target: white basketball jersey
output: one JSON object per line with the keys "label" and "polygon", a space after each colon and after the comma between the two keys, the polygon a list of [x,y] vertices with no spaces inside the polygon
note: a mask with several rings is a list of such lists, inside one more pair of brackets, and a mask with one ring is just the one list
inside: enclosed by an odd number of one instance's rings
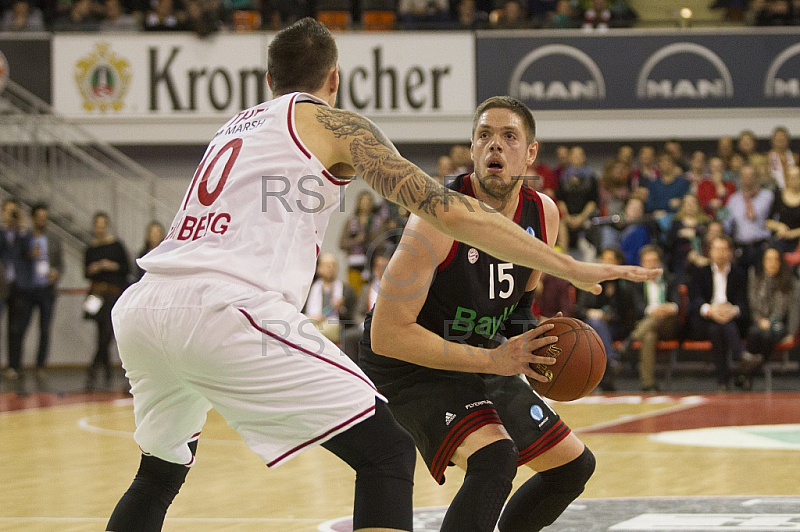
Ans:
{"label": "white basketball jersey", "polygon": [[279,292],[300,310],[305,301],[315,270],[317,257],[331,213],[339,204],[347,182],[333,177],[322,164],[303,144],[296,132],[294,110],[298,102],[326,103],[308,94],[293,92],[238,113],[218,131],[203,156],[164,241],[137,262],[145,271],[156,274],[181,276],[214,272],[228,275],[268,291]]}

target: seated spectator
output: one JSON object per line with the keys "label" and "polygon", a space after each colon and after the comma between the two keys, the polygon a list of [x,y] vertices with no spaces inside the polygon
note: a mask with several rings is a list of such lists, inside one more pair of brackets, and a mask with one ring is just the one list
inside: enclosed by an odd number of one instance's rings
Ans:
{"label": "seated spectator", "polygon": [[681,207],[675,216],[666,237],[666,249],[668,258],[667,265],[669,270],[680,282],[684,282],[684,275],[689,253],[693,251],[700,252],[702,248],[701,243],[710,219],[700,208],[698,200],[695,196],[688,194],[683,197]]}
{"label": "seated spectator", "polygon": [[570,317],[574,315],[574,307],[575,303],[574,299],[575,289],[569,282],[561,278],[542,273],[535,289],[535,298],[533,307],[533,311],[536,318],[542,320],[555,317],[560,311],[564,317]]}
{"label": "seated spectator", "polygon": [[765,223],[767,228],[773,232],[772,242],[782,253],[794,251],[800,243],[800,167],[795,166],[788,169],[785,188],[775,196],[768,218]]}
{"label": "seated spectator", "polygon": [[156,0],[155,4],[155,8],[149,11],[144,18],[143,29],[147,31],[176,31],[185,30],[184,19],[184,13],[176,7],[172,0]]}
{"label": "seated spectator", "polygon": [[[628,187],[630,177],[627,172],[627,168],[624,163],[614,158],[606,162],[601,180],[599,191],[600,203],[600,215],[605,218],[618,216],[621,220],[624,216],[625,204],[632,193]],[[609,247],[619,247],[619,230],[613,225],[599,225],[599,247],[603,249]]]}
{"label": "seated spectator", "polygon": [[485,29],[489,27],[489,19],[487,11],[477,9],[475,0],[459,0],[457,7],[457,24],[460,29],[469,29],[474,30],[481,29]]}
{"label": "seated spectator", "polygon": [[657,180],[660,174],[656,161],[656,156],[655,147],[648,145],[640,147],[637,158],[637,163],[631,173],[631,190],[634,191],[641,187],[646,189],[648,184]]}
{"label": "seated spectator", "polygon": [[620,246],[625,258],[625,264],[632,265],[639,265],[639,252],[642,247],[657,239],[657,225],[645,218],[644,203],[640,198],[633,196],[626,202],[624,226],[620,234]]}
{"label": "seated spectator", "polygon": [[569,166],[570,147],[562,144],[557,146],[555,151],[556,163],[554,170],[559,181],[564,177],[566,171]]}
{"label": "seated spectator", "polygon": [[[606,372],[600,384],[601,389],[605,391],[615,391],[614,378],[620,367],[620,357],[613,342],[626,338],[630,332],[633,321],[632,306],[632,283],[620,279],[602,282],[603,291],[597,295],[583,291],[579,292],[575,308],[575,316],[589,325],[597,332],[606,350],[608,365]],[[624,257],[621,251],[615,248],[608,248],[603,250],[600,256],[600,263],[618,265],[624,264]]]}
{"label": "seated spectator", "polygon": [[[146,230],[144,243],[137,256],[137,258],[142,258],[161,243],[165,237],[165,227],[159,221],[151,221],[148,225]],[[134,281],[140,280],[146,272],[138,266],[138,265],[134,260],[134,274],[133,272]]]}
{"label": "seated spectator", "polygon": [[529,0],[527,3],[527,11],[529,17],[536,27],[546,27],[552,16],[556,13],[558,1],[556,0]]}
{"label": "seated spectator", "polygon": [[494,17],[490,16],[490,22],[492,22],[492,27],[498,29],[523,29],[533,27],[528,18],[522,3],[520,0],[505,0],[502,4],[502,9],[493,12]]}
{"label": "seated spectator", "polygon": [[662,231],[666,231],[671,223],[672,217],[680,205],[681,199],[689,190],[690,184],[683,176],[680,168],[676,165],[672,155],[663,151],[658,157],[659,178],[655,181],[650,182],[647,186],[648,190],[648,196],[646,206],[646,212],[651,213],[660,226]]}
{"label": "seated spectator", "polygon": [[735,146],[733,138],[729,136],[725,136],[718,139],[717,146],[717,153],[716,155],[722,159],[726,170],[729,168],[730,158],[735,151]]}
{"label": "seated spectator", "polygon": [[634,9],[624,0],[611,0],[609,8],[612,15],[613,27],[631,27],[639,20],[639,13]]}
{"label": "seated spectator", "polygon": [[726,236],[715,237],[711,243],[710,254],[711,264],[693,271],[689,286],[689,321],[694,337],[711,341],[713,358],[715,365],[718,390],[723,391],[730,389],[731,372],[729,361],[741,361],[745,373],[759,362],[745,355],[742,336],[749,322],[747,291],[747,273],[733,259],[733,244],[730,238]]}
{"label": "seated spectator", "polygon": [[206,37],[214,33],[220,29],[224,15],[220,0],[187,0],[186,4],[185,21],[184,25],[187,30],[195,33],[200,37]]}
{"label": "seated spectator", "polygon": [[454,165],[452,159],[449,155],[442,155],[437,160],[437,165],[435,173],[432,177],[446,186],[451,178],[452,179],[456,177]]}
{"label": "seated spectator", "polygon": [[684,156],[681,142],[675,139],[671,139],[664,143],[663,151],[671,155],[676,165],[680,168],[682,172],[686,172],[689,167],[689,163]]}
{"label": "seated spectator", "polygon": [[582,29],[587,30],[608,30],[612,23],[612,13],[608,6],[607,0],[591,0],[589,8],[584,11],[583,16]]}
{"label": "seated spectator", "polygon": [[633,168],[634,150],[632,146],[625,144],[627,145],[622,145],[618,148],[616,156],[616,160],[624,164],[625,164],[629,175]]}
{"label": "seated spectator", "polygon": [[586,164],[586,157],[584,149],[578,145],[570,149],[569,165],[561,179],[556,196],[562,217],[562,223],[569,235],[569,253],[583,260],[591,260],[586,255],[586,224],[590,217],[596,214],[599,199],[598,190],[598,185],[593,169]]}
{"label": "seated spectator", "polygon": [[742,154],[745,158],[747,163],[753,164],[752,157],[758,154],[757,145],[757,140],[754,133],[749,130],[742,130],[737,138],[736,145],[738,152]]}
{"label": "seated spectator", "polygon": [[697,150],[693,152],[689,162],[688,167],[683,176],[689,183],[689,193],[697,195],[699,186],[701,182],[709,177],[706,167],[706,156],[704,152],[700,150]]}
{"label": "seated spectator", "polygon": [[755,12],[752,20],[755,26],[782,26],[791,25],[793,21],[792,7],[789,0],[763,0],[754,2],[755,5],[750,8]]}
{"label": "seated spectator", "polygon": [[732,236],[740,257],[740,264],[746,270],[760,263],[764,247],[771,235],[765,224],[767,218],[771,210],[774,197],[772,192],[761,187],[756,177],[754,167],[745,164],[740,173],[741,186],[739,190],[732,194],[727,204],[729,216],[724,222],[726,233]]}
{"label": "seated spectator", "polygon": [[450,9],[448,0],[399,0],[397,6],[398,20],[412,29],[416,25],[424,24],[447,23],[450,19]]}
{"label": "seated spectator", "polygon": [[705,212],[715,219],[724,220],[727,216],[727,210],[725,207],[729,198],[736,190],[736,186],[733,182],[725,180],[724,167],[724,163],[720,157],[712,157],[709,161],[709,173],[706,179],[705,179],[698,184],[697,196],[701,206]]}
{"label": "seated spectator", "polygon": [[352,287],[337,278],[338,274],[338,264],[334,255],[330,253],[324,253],[319,256],[317,263],[317,278],[311,286],[303,312],[309,318],[325,337],[335,343],[339,343],[343,333],[343,325],[352,322],[357,299]]}
{"label": "seated spectator", "polygon": [[[797,290],[796,282],[783,258],[782,254],[777,248],[771,247],[764,252],[761,268],[751,270],[748,286],[748,291],[751,319],[750,327],[747,332],[747,352],[753,354],[749,358],[757,362],[769,359],[777,343],[790,340],[797,332],[800,319],[800,294]],[[744,373],[737,378],[737,384],[747,390],[752,389],[751,375]]]}
{"label": "seated spectator", "polygon": [[374,197],[370,191],[366,190],[357,195],[355,213],[349,217],[343,226],[339,244],[341,250],[347,254],[348,266],[348,282],[359,296],[364,276],[368,276],[369,272],[365,270],[367,252],[375,237],[381,234],[385,220],[376,209]]}
{"label": "seated spectator", "polygon": [[790,150],[790,139],[788,131],[785,127],[779,126],[774,129],[771,138],[771,148],[767,154],[771,176],[777,184],[779,189],[785,188],[785,177],[789,168],[798,165],[798,155]]}
{"label": "seated spectator", "polygon": [[451,147],[449,155],[455,168],[454,175],[459,175],[473,172],[473,163],[471,159],[470,150],[469,146],[461,144],[456,144]]}
{"label": "seated spectator", "polygon": [[135,15],[125,13],[120,0],[105,0],[104,7],[105,11],[105,15],[103,19],[100,23],[100,31],[109,32],[123,32],[138,31],[140,28],[140,24]]}
{"label": "seated spectator", "polygon": [[371,311],[375,304],[379,290],[381,279],[390,259],[390,254],[377,250],[371,257],[371,263],[369,283],[359,296],[351,316],[352,322],[345,330],[342,342],[342,349],[354,361],[358,362],[359,343],[363,335],[364,329],[364,321],[367,313]]}
{"label": "seated spectator", "polygon": [[725,235],[723,224],[717,220],[713,220],[708,223],[705,234],[701,242],[701,248],[699,251],[693,249],[688,253],[686,267],[685,276],[686,284],[688,284],[689,280],[693,274],[693,270],[707,266],[710,264],[709,252],[711,243],[716,237]]}
{"label": "seated spectator", "polygon": [[570,0],[558,0],[556,4],[556,9],[549,17],[545,25],[545,27],[556,29],[568,29],[580,27],[580,21]]}
{"label": "seated spectator", "polygon": [[769,160],[766,154],[759,153],[752,155],[750,164],[754,167],[758,180],[762,187],[770,190],[774,193],[778,193],[780,190],[778,184],[772,176],[770,171]]}
{"label": "seated spectator", "polygon": [[[633,316],[636,321],[629,339],[641,342],[638,367],[641,390],[647,392],[660,390],[655,379],[655,366],[657,342],[661,340],[672,340],[678,338],[680,329],[679,309],[680,297],[677,278],[667,270],[657,279],[639,284],[632,285]],[[663,261],[660,249],[654,245],[646,245],[640,251],[640,264],[646,268],[662,268]]]}
{"label": "seated spectator", "polygon": [[5,12],[0,23],[0,31],[8,32],[41,31],[45,31],[43,12],[37,7],[32,7],[30,3],[26,0],[15,0]]}
{"label": "seated spectator", "polygon": [[99,29],[99,23],[102,17],[102,13],[101,8],[94,4],[93,0],[73,0],[66,15],[59,16],[55,21],[53,27],[54,31],[77,31],[81,32],[96,31]]}

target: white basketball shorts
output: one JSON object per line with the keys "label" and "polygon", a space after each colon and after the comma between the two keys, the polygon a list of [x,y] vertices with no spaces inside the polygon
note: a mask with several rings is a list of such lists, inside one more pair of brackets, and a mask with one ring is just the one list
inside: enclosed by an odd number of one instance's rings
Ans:
{"label": "white basketball shorts", "polygon": [[120,355],[131,386],[136,427],[134,438],[142,451],[170,462],[191,465],[194,459],[187,445],[198,437],[210,408],[214,407],[268,466],[276,466],[303,451],[325,441],[374,414],[376,398],[385,401],[359,367],[314,328],[311,323],[278,293],[264,293],[252,286],[224,277],[168,277],[149,274],[125,291],[111,313]]}

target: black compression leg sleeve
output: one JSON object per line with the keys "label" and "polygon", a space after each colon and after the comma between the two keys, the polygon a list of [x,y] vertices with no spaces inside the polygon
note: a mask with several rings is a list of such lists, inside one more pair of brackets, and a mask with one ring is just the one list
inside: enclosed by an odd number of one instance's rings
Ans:
{"label": "black compression leg sleeve", "polygon": [[343,460],[355,470],[356,474],[353,522],[354,530],[371,527],[382,528],[391,528],[408,531],[412,530],[412,505],[413,479],[416,457],[416,451],[412,437],[395,420],[384,401],[376,400],[376,410],[374,415],[321,445]]}
{"label": "black compression leg sleeve", "polygon": [[469,457],[464,483],[451,503],[441,526],[441,532],[492,532],[505,502],[512,487],[512,482],[517,470],[518,452],[512,440],[504,439],[492,443],[476,451]]}
{"label": "black compression leg sleeve", "polygon": [[[116,506],[105,530],[116,532],[153,532],[161,530],[167,510],[182,485],[189,470],[186,466],[165,461],[152,456],[142,455],[138,472],[133,482]],[[197,446],[197,440],[188,444],[194,456]]]}
{"label": "black compression leg sleeve", "polygon": [[550,525],[560,516],[570,503],[582,493],[586,483],[595,470],[595,458],[589,449],[585,448],[584,452],[576,459],[559,467],[536,474],[521,486],[510,499],[499,522],[499,531],[504,532],[537,532]]}

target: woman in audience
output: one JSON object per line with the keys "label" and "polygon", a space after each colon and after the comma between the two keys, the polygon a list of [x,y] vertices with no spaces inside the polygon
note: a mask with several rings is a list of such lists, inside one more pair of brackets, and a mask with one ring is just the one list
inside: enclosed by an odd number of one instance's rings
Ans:
{"label": "woman in audience", "polygon": [[374,198],[371,192],[365,190],[357,196],[355,213],[346,221],[340,236],[340,249],[347,253],[348,267],[348,280],[358,296],[364,281],[363,276],[367,262],[367,252],[374,238],[380,234],[384,219],[376,211]]}
{"label": "woman in audience", "polygon": [[706,232],[706,228],[710,218],[700,208],[698,200],[695,196],[688,194],[682,198],[681,207],[674,217],[666,238],[667,265],[669,270],[679,281],[683,283],[689,253],[693,251],[702,253],[702,242]]}
{"label": "woman in audience", "polygon": [[729,197],[736,191],[736,187],[733,182],[725,180],[725,166],[723,160],[719,157],[712,157],[709,161],[709,176],[698,184],[697,195],[701,206],[705,212],[714,218],[721,220],[725,218],[725,213],[722,209],[726,204]]}
{"label": "woman in audience", "polygon": [[774,245],[783,252],[790,252],[797,249],[800,238],[800,167],[794,166],[787,170],[785,188],[775,196],[769,216],[765,223],[767,228],[773,231]]}
{"label": "woman in audience", "polygon": [[[770,247],[765,252],[762,259],[762,267],[756,271],[751,270],[748,286],[748,293],[751,316],[751,323],[747,335],[747,350],[757,358],[768,360],[778,342],[790,340],[797,332],[800,321],[800,308],[796,283],[780,251],[774,247]],[[750,375],[744,374],[737,379],[737,383],[747,390],[751,387]]]}
{"label": "woman in audience", "polygon": [[123,291],[128,286],[129,260],[126,248],[110,231],[109,216],[103,212],[97,212],[93,218],[93,226],[94,238],[86,249],[84,258],[85,276],[90,282],[89,295],[84,306],[85,317],[97,322],[97,338],[95,355],[87,371],[86,390],[93,390],[98,370],[103,367],[106,385],[110,385],[112,378],[112,369],[110,365],[110,346],[114,335],[111,317],[112,308]]}

